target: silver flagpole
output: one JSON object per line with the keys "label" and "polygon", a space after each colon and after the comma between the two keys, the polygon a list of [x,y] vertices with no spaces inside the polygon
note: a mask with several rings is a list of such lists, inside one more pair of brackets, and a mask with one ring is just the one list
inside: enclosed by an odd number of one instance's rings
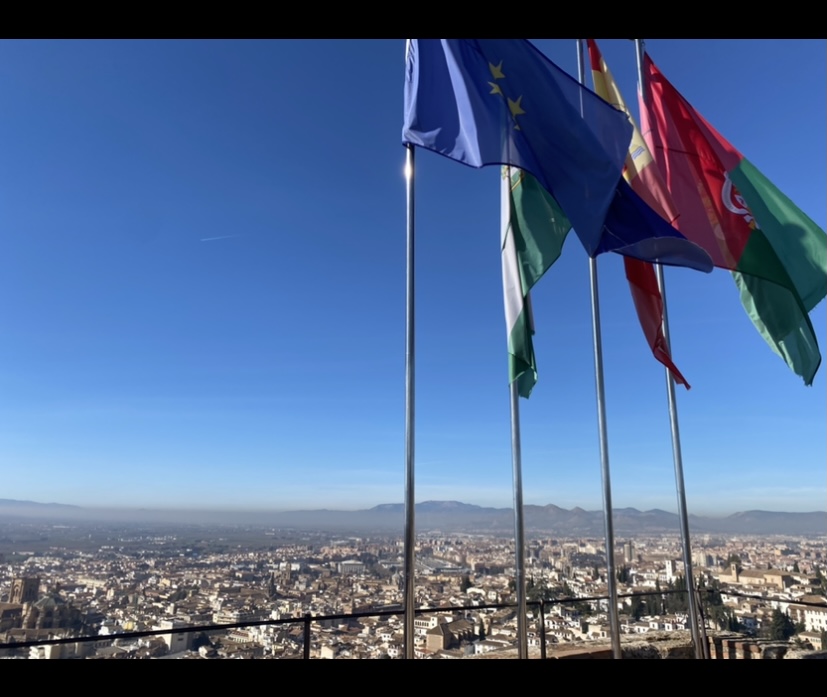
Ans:
{"label": "silver flagpole", "polygon": [[[665,368],[670,423],[678,507],[688,599],[688,611],[696,658],[703,659],[704,657],[696,603],[695,586],[691,554],[691,549],[682,460],[682,456],[674,380],[670,371]],[[658,287],[662,296],[663,310],[662,329],[667,350],[671,353],[671,347],[664,276],[662,264],[655,264]],[[643,61],[644,48],[642,39],[635,39],[639,91],[644,102],[647,96],[644,90]]]}
{"label": "silver flagpole", "polygon": [[[404,647],[406,659],[414,659],[415,579],[415,461],[414,453],[415,397],[415,306],[414,302],[415,240],[415,191],[414,187],[415,151],[413,145],[407,144],[405,169],[406,187],[406,219],[407,235],[406,258],[406,339],[405,412],[405,517],[404,546]],[[409,39],[406,48],[406,60],[410,45]]]}
{"label": "silver flagpole", "polygon": [[[528,659],[527,640],[526,579],[525,566],[525,550],[523,496],[521,457],[521,447],[518,385],[516,379],[510,385],[512,466],[513,470],[513,498],[515,529],[515,581],[517,601],[518,635],[518,659]],[[510,189],[512,184],[510,167],[506,167],[506,176],[501,179],[501,201],[503,220],[502,225],[506,235],[510,232],[508,228],[512,217]]]}
{"label": "silver flagpole", "polygon": [[405,166],[407,206],[406,338],[405,417],[405,464],[406,472],[405,495],[405,522],[404,555],[405,577],[405,624],[404,628],[405,658],[414,659],[415,562],[415,464],[414,437],[415,415],[415,315],[414,292],[415,249],[414,224],[414,175],[415,153],[414,146],[408,143]]}
{"label": "silver flagpole", "polygon": [[518,628],[518,659],[528,659],[527,640],[526,576],[525,569],[525,550],[524,527],[523,494],[521,464],[521,449],[519,407],[519,398],[517,382],[513,381],[510,386],[511,408],[511,431],[513,475],[513,499],[515,522],[516,592],[517,596]]}
{"label": "silver flagpole", "polygon": [[[613,658],[618,659],[622,658],[621,647],[617,584],[614,548],[614,536],[611,489],[606,422],[603,365],[596,258],[590,256],[589,261],[595,373],[602,480],[607,567],[607,583],[609,599],[609,610],[608,610]],[[581,84],[585,84],[585,71],[583,57],[583,40],[577,39],[578,78]]]}

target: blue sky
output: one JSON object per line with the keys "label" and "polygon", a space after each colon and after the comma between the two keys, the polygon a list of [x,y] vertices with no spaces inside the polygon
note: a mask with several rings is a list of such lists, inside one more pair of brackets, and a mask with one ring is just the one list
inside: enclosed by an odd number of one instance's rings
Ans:
{"label": "blue sky", "polygon": [[[0,43],[0,138],[0,460],[3,464],[0,497],[85,505],[219,508],[356,508],[402,500],[404,489],[405,201],[401,137],[404,41],[7,41]],[[456,499],[483,505],[510,506],[512,494],[506,344],[500,269],[498,171],[473,170],[420,150],[417,154],[417,500]],[[824,365],[808,389],[764,343],[746,317],[730,274],[666,269],[674,358],[693,388],[677,392],[688,501],[692,513],[727,513],[743,509],[824,510],[827,499]],[[827,53],[824,40],[649,40],[646,48],[665,75],[717,129],[821,226],[825,226]],[[562,256],[533,293],[539,382],[522,409],[525,503],[601,507],[587,258],[572,235]],[[611,472],[615,506],[676,508],[663,368],[651,357],[636,319],[619,257],[599,258]],[[604,40],[599,47],[636,114],[634,45],[626,40]],[[574,40],[534,41],[561,68],[577,75]],[[823,352],[827,349],[824,302],[811,315]]]}

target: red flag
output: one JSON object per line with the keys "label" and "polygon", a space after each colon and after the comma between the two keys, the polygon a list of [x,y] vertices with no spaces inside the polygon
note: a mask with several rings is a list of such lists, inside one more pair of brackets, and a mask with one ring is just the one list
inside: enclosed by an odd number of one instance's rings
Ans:
{"label": "red flag", "polygon": [[821,362],[821,354],[809,314],[827,295],[827,237],[822,229],[802,211],[702,117],[659,71],[649,57],[644,56],[644,88],[649,98],[641,103],[642,122],[647,142],[668,182],[669,190],[681,213],[675,227],[707,251],[717,267],[732,270],[744,308],[758,331],[767,343],[807,385],[811,384]]}
{"label": "red flag", "polygon": [[689,390],[690,386],[673,362],[670,353],[662,328],[663,314],[663,301],[658,286],[654,269],[651,264],[635,259],[624,257],[626,275],[641,327],[656,359],[667,367],[676,383],[682,384]]}

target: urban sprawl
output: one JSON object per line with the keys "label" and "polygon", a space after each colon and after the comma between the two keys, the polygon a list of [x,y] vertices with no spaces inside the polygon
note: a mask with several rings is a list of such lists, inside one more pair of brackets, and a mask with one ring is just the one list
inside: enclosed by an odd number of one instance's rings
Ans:
{"label": "urban sprawl", "polygon": [[[401,539],[246,528],[172,530],[31,523],[5,526],[0,566],[0,645],[78,636],[86,641],[0,649],[1,658],[305,658],[305,618],[310,615],[310,658],[398,658],[404,655],[403,616],[400,611],[403,597],[403,547]],[[822,650],[827,633],[827,557],[824,538],[700,536],[693,540],[692,560],[706,627],[710,632],[725,631],[791,642],[801,649]],[[432,532],[418,536],[416,551],[416,607],[434,609],[415,616],[415,655],[421,658],[514,657],[517,626],[513,540],[494,536]],[[527,544],[528,643],[531,655],[538,655],[543,637],[549,656],[609,641],[605,548],[599,540],[533,536]],[[652,535],[619,540],[616,551],[618,587],[620,597],[623,639],[689,632],[686,595],[681,547],[678,536]],[[135,638],[128,634],[146,631],[161,633]],[[258,623],[230,629],[214,625]],[[177,633],[173,630],[194,626],[204,629]]]}

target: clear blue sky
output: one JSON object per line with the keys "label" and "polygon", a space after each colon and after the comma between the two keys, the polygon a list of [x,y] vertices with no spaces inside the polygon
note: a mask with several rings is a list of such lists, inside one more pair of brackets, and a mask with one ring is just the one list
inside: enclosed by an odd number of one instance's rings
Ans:
{"label": "clear blue sky", "polygon": [[[404,499],[405,202],[401,137],[404,41],[324,41],[5,41],[0,44],[0,438],[1,497],[100,506],[271,508],[357,508]],[[506,342],[501,283],[497,169],[472,170],[421,150],[417,158],[417,499],[456,499],[484,505],[510,506],[512,494]],[[825,365],[808,389],[766,345],[746,318],[730,274],[666,270],[675,362],[693,387],[678,394],[689,510],[694,513],[727,513],[743,509],[824,510],[827,504]],[[825,223],[826,43],[812,40],[649,40],[646,45],[656,64],[710,122],[822,227]],[[601,507],[587,259],[572,235],[562,256],[534,292],[539,381],[530,400],[522,402],[525,503]],[[637,322],[619,257],[599,259],[612,482],[615,506],[676,509],[663,368],[651,356]],[[608,39],[599,44],[630,106],[637,113],[633,43]],[[535,41],[562,68],[577,75],[574,40]],[[826,354],[824,302],[811,315]]]}

